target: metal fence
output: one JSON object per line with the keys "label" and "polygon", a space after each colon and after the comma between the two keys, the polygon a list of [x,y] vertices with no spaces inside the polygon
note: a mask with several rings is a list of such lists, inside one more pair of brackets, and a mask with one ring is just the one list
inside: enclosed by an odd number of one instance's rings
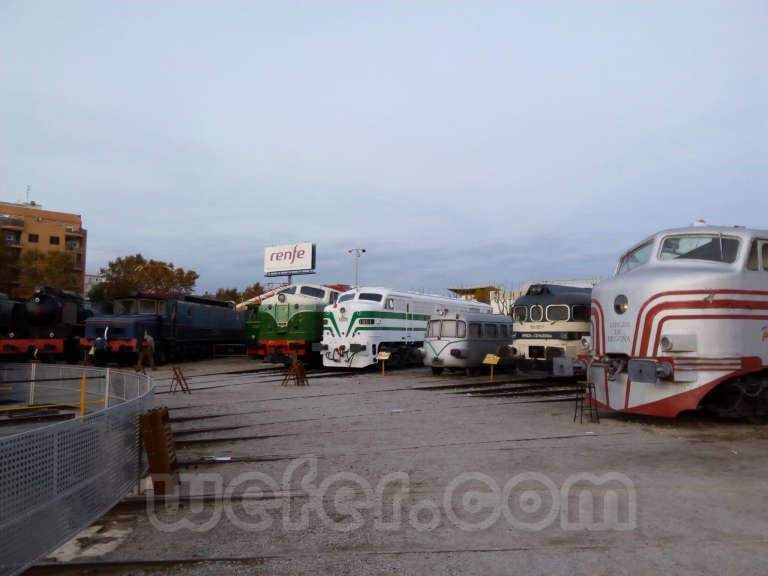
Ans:
{"label": "metal fence", "polygon": [[55,407],[83,416],[0,438],[0,575],[17,574],[30,566],[84,529],[119,502],[137,483],[146,465],[141,459],[139,415],[153,406],[154,392],[152,380],[144,374],[80,366],[33,364],[0,364],[0,411],[23,410],[29,407]]}

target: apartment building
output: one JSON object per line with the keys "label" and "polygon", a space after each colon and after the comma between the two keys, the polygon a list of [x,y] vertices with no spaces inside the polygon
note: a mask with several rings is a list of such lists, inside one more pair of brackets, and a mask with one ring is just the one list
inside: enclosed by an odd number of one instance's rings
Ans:
{"label": "apartment building", "polygon": [[[0,233],[5,244],[20,255],[27,251],[36,250],[45,253],[53,251],[63,251],[73,256],[73,267],[80,277],[80,286],[84,285],[85,277],[87,232],[82,226],[82,219],[80,215],[46,210],[41,205],[32,201],[27,203],[14,203],[0,202]],[[13,278],[16,270],[7,270],[7,275]]]}

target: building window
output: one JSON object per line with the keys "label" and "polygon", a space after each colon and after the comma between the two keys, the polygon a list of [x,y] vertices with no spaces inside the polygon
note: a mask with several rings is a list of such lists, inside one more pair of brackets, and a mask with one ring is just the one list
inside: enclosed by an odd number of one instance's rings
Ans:
{"label": "building window", "polygon": [[60,241],[60,238],[57,236],[51,236],[50,239],[50,244],[53,245],[59,245]]}
{"label": "building window", "polygon": [[37,234],[31,234],[31,232],[28,236],[28,241],[31,243],[38,243],[39,241],[39,235]]}

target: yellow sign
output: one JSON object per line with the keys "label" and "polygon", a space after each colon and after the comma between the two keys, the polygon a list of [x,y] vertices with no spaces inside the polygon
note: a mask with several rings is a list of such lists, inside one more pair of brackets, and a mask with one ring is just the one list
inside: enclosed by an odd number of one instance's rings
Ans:
{"label": "yellow sign", "polygon": [[376,357],[379,360],[386,360],[390,358],[391,354],[391,352],[379,352]]}
{"label": "yellow sign", "polygon": [[498,364],[499,360],[500,360],[500,356],[493,354],[487,354],[483,360],[483,364],[495,365]]}

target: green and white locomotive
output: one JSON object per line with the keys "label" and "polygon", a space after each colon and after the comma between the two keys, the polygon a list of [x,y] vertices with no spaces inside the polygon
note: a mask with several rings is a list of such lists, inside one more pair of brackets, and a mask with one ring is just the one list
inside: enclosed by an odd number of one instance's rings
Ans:
{"label": "green and white locomotive", "polygon": [[379,287],[363,287],[343,293],[336,303],[326,307],[323,316],[323,336],[321,348],[324,367],[363,368],[378,362],[377,354],[381,352],[391,352],[390,362],[394,366],[411,364],[422,365],[422,349],[428,322],[433,317],[443,318],[466,312],[491,313],[490,305],[475,301],[400,291]]}

